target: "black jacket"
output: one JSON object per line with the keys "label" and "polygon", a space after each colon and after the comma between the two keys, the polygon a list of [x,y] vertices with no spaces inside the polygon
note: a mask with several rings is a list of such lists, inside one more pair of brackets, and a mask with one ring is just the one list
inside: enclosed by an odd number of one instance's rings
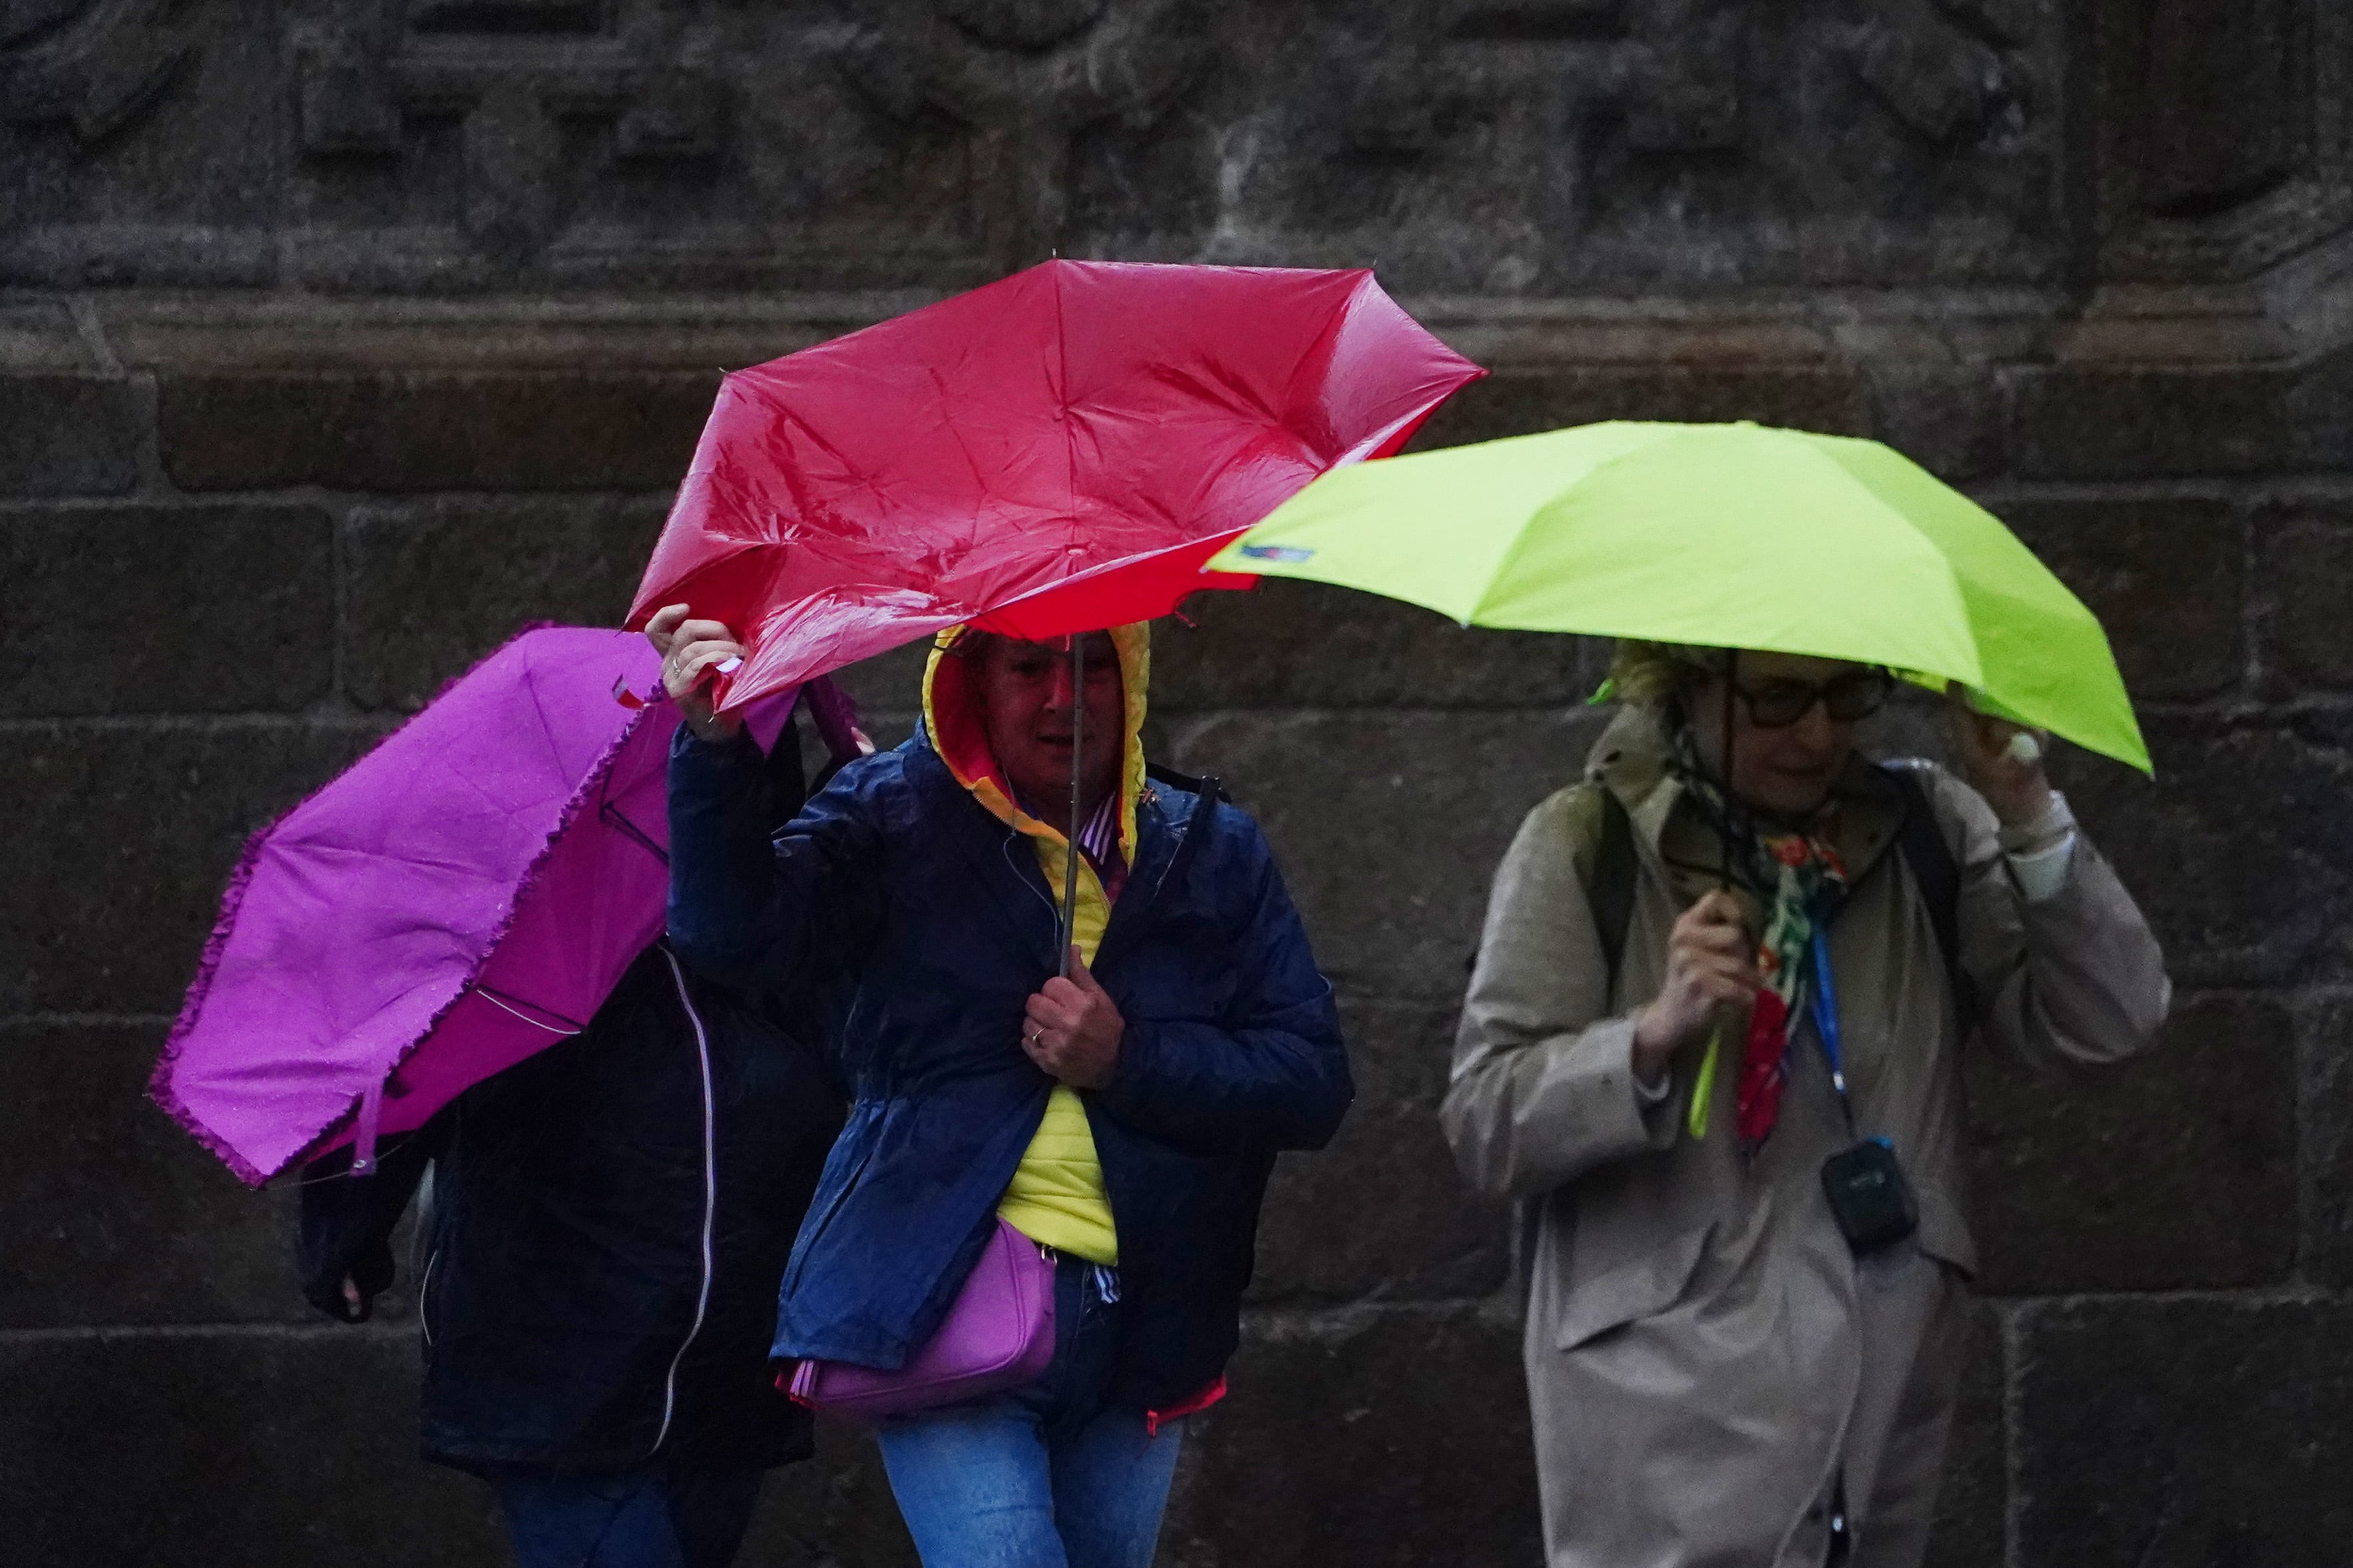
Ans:
{"label": "black jacket", "polygon": [[465,1469],[597,1470],[631,1467],[659,1453],[709,1469],[769,1467],[809,1453],[807,1415],[775,1389],[768,1356],[782,1268],[844,1112],[815,1010],[789,1018],[683,969],[659,942],[639,956],[585,1030],[470,1089],[411,1138],[385,1150],[375,1176],[348,1178],[348,1149],[311,1166],[301,1196],[301,1260],[305,1294],[321,1310],[349,1318],[339,1287],[349,1275],[370,1299],[393,1281],[389,1237],[429,1161],[436,1165],[420,1311],[427,1342],[421,1429],[426,1458]]}

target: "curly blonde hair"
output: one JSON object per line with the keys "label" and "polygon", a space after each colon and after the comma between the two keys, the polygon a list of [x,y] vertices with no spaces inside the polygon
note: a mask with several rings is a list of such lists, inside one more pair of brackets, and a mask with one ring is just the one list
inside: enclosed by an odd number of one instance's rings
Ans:
{"label": "curly blonde hair", "polygon": [[1667,710],[1725,668],[1724,649],[1687,645],[1622,638],[1616,641],[1609,677],[1611,695],[1630,704]]}

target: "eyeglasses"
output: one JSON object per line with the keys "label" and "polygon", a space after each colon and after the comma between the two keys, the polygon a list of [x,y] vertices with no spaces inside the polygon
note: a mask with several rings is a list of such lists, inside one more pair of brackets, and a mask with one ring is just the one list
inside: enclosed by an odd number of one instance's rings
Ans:
{"label": "eyeglasses", "polygon": [[1781,729],[1799,723],[1819,702],[1833,722],[1854,722],[1879,711],[1892,693],[1895,679],[1885,669],[1869,668],[1852,671],[1820,684],[1789,679],[1770,680],[1756,686],[1735,685],[1747,707],[1752,722],[1759,729]]}

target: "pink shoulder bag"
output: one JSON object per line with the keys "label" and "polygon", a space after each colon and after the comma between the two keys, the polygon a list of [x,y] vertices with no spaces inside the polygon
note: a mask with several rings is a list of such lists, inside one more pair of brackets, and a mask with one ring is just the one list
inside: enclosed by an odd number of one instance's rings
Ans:
{"label": "pink shoulder bag", "polygon": [[888,1372],[835,1361],[801,1361],[790,1383],[789,1395],[797,1402],[856,1422],[871,1423],[892,1415],[961,1403],[1020,1385],[1044,1373],[1055,1347],[1054,1261],[1039,1245],[1001,1219],[939,1327],[903,1368]]}

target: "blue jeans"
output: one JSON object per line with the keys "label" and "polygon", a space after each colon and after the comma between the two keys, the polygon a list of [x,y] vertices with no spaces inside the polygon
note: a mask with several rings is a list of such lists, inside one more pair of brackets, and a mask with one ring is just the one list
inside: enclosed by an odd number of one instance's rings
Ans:
{"label": "blue jeans", "polygon": [[546,1477],[504,1475],[493,1480],[520,1568],[728,1568],[743,1542],[765,1473],[758,1469],[717,1472],[679,1468],[658,1464],[627,1471]]}
{"label": "blue jeans", "polygon": [[1182,1436],[1182,1420],[1166,1423],[1152,1436],[1143,1409],[1105,1405],[1102,1395],[1118,1339],[1115,1274],[1065,1256],[1056,1269],[1056,1352],[1046,1372],[1035,1382],[993,1398],[887,1420],[876,1431],[892,1487],[926,1568],[1150,1568]]}

